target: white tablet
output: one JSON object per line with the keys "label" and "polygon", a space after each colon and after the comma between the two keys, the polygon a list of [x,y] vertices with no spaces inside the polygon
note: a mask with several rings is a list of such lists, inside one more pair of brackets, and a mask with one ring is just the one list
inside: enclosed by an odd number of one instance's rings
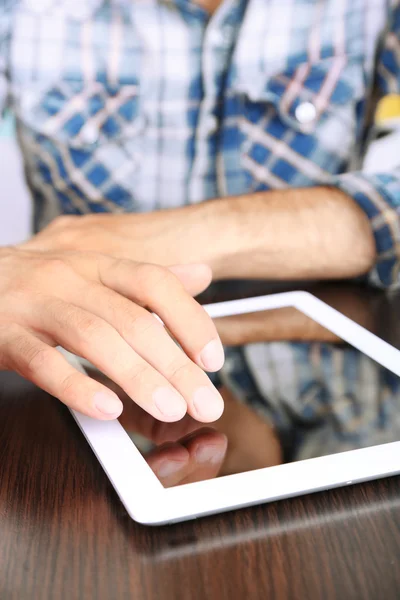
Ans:
{"label": "white tablet", "polygon": [[[187,416],[178,423],[160,423],[132,403],[127,403],[119,420],[105,422],[95,420],[73,411],[74,417],[131,517],[138,522],[151,525],[176,522],[256,504],[400,473],[400,352],[359,325],[308,293],[299,291],[209,305],[205,309],[217,322],[218,329],[228,345],[226,362],[217,382],[226,400],[226,409],[220,420],[206,427]],[[76,357],[66,353],[69,360],[82,369]]]}

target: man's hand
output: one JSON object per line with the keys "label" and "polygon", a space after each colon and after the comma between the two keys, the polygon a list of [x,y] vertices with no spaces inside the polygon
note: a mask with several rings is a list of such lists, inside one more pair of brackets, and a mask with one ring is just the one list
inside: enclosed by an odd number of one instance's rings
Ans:
{"label": "man's hand", "polygon": [[[100,254],[62,251],[56,252],[27,250],[19,248],[2,248],[0,252],[0,369],[16,371],[71,407],[90,416],[102,419],[116,418],[122,412],[122,405],[116,394],[100,383],[76,371],[54,347],[59,345],[88,360],[122,388],[130,398],[156,418],[165,421],[177,421],[187,413],[201,422],[212,422],[222,414],[223,400],[202,369],[213,371],[220,369],[223,363],[223,349],[214,325],[203,309],[187,292],[182,283],[186,281],[195,293],[208,285],[212,275],[204,265],[170,269],[113,258]],[[161,324],[149,310],[159,316],[183,349],[179,348]]]}
{"label": "man's hand", "polygon": [[198,263],[197,257],[202,257],[201,263],[211,265],[218,253],[218,235],[213,233],[214,227],[205,214],[204,205],[146,213],[132,214],[96,214],[77,216],[62,216],[57,218],[24,245],[27,249],[42,250],[74,250],[99,252],[121,258],[165,266]]}
{"label": "man's hand", "polygon": [[[261,417],[249,406],[237,399],[233,392],[226,387],[221,387],[220,392],[224,402],[224,412],[218,420],[206,429],[188,415],[176,423],[168,423],[157,421],[129,400],[122,391],[102,374],[88,370],[98,382],[100,381],[118,393],[124,404],[124,411],[119,422],[134,440],[137,433],[143,438],[152,442],[155,446],[150,453],[145,453],[146,460],[165,487],[213,478],[219,475],[226,475],[281,464],[283,457],[283,452],[278,434],[269,419]],[[139,450],[142,443],[139,439]]]}

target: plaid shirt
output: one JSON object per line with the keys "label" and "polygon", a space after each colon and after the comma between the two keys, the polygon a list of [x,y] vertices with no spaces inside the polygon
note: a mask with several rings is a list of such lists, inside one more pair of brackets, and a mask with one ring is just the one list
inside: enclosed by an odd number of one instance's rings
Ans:
{"label": "plaid shirt", "polygon": [[[211,198],[267,190],[330,184],[347,191],[370,217],[379,258],[370,278],[380,286],[400,285],[400,170],[366,176],[360,170],[369,132],[369,116],[379,95],[400,91],[400,0],[225,0],[212,17],[188,0],[0,0],[0,96],[3,106],[7,101],[16,114],[19,140],[24,154],[28,182],[34,198],[36,230],[61,213],[148,211],[204,201]],[[296,454],[306,456],[352,444],[367,445],[370,433],[382,431],[378,441],[388,441],[391,428],[400,429],[391,416],[398,401],[397,379],[385,374],[369,359],[360,359],[351,351],[326,347],[319,355],[320,370],[341,362],[348,365],[347,380],[342,369],[342,397],[316,379],[312,359],[313,345],[280,343],[227,350],[228,361],[221,376],[253,405],[258,406],[284,431],[291,432],[290,422],[312,428],[323,413],[328,416],[318,444]],[[289,390],[284,384],[289,366],[296,366],[297,379],[293,379]],[[283,387],[272,390],[268,381],[280,381]]]}
{"label": "plaid shirt", "polygon": [[216,383],[222,383],[231,390],[239,401],[244,402],[273,425],[281,440],[285,461],[301,460],[381,444],[400,441],[400,378],[354,348],[347,345],[323,343],[303,343],[274,342],[250,344],[244,347],[226,349],[226,360],[223,370],[218,374]]}
{"label": "plaid shirt", "polygon": [[[247,404],[265,421],[272,425],[280,441],[284,463],[319,457],[351,450],[400,441],[400,378],[357,350],[346,345],[323,343],[274,343],[251,344],[245,347],[227,349],[225,366],[221,372],[211,377],[216,385],[223,384],[231,390],[238,401]],[[154,448],[154,443],[132,431],[128,431],[134,442],[145,455]],[[170,441],[178,441],[172,435]]]}
{"label": "plaid shirt", "polygon": [[0,0],[0,95],[3,104],[8,100],[17,115],[18,132],[25,159],[27,179],[34,197],[36,230],[61,213],[148,211],[203,201],[211,198],[279,188],[334,184],[350,194],[368,215],[376,238],[378,260],[370,278],[380,286],[400,285],[400,170],[366,176],[359,171],[368,133],[368,116],[378,95],[400,91],[400,0],[225,0],[210,20],[204,10],[187,0]]}

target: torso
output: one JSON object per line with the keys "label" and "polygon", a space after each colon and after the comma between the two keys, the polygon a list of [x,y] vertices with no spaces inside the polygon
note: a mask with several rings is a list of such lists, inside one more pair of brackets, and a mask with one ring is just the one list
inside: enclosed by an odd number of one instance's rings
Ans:
{"label": "torso", "polygon": [[[282,20],[282,0],[238,0],[222,5],[219,0],[195,0],[212,14],[210,18],[187,2],[144,2],[88,0],[48,0],[43,8],[29,0],[21,0],[15,9],[9,70],[12,82],[12,99],[29,182],[36,205],[36,228],[41,228],[59,213],[148,211],[194,203],[220,196],[244,194],[267,189],[328,184],[335,175],[349,169],[358,139],[363,134],[365,101],[374,73],[374,58],[379,37],[387,22],[386,0],[376,0],[371,8],[368,0],[359,0],[349,13],[351,19],[341,28],[343,4],[333,0],[318,3],[294,0],[296,18]],[[310,23],[309,33],[304,36],[304,23]]]}

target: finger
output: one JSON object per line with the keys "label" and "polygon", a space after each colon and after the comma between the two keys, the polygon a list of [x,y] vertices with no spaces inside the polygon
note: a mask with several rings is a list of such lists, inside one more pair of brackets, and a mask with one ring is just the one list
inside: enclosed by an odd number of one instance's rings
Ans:
{"label": "finger", "polygon": [[58,350],[46,344],[31,333],[16,324],[0,331],[0,353],[2,357],[2,366],[15,371],[67,405],[71,408],[89,416],[102,420],[115,419],[121,414],[123,406],[121,402],[115,394],[102,385],[79,372],[68,363]]}
{"label": "finger", "polygon": [[[124,409],[119,419],[121,424],[128,433],[138,433],[145,438],[157,445],[174,442],[188,435],[199,428],[199,422],[195,420],[187,414],[179,421],[172,423],[167,423],[156,419],[140,407],[129,398],[122,391],[117,394],[123,403]],[[98,379],[98,371],[94,378]],[[104,377],[103,384],[106,379]]]}
{"label": "finger", "polygon": [[212,272],[210,267],[205,264],[191,264],[187,265],[176,265],[169,267],[169,270],[177,277],[184,287],[187,292],[192,296],[196,296],[208,288],[212,280]]}
{"label": "finger", "polygon": [[187,439],[174,444],[167,444],[154,450],[146,456],[146,460],[165,487],[169,487],[213,478],[217,476],[225,456],[227,447],[227,440],[226,436],[216,431],[203,429],[194,433]]}
{"label": "finger", "polygon": [[203,430],[190,435],[188,439],[181,441],[189,453],[189,463],[187,468],[187,472],[181,482],[183,484],[210,479],[217,477],[225,458],[227,452],[228,442],[227,438],[223,433],[212,430]]}
{"label": "finger", "polygon": [[94,314],[111,325],[138,355],[169,381],[172,385],[186,401],[189,414],[194,418],[203,422],[213,422],[221,416],[223,409],[223,402],[221,396],[202,369],[195,364],[170,337],[164,328],[154,316],[143,308],[133,303],[112,290],[98,284],[88,284],[79,299],[79,307]]}
{"label": "finger", "polygon": [[187,449],[178,444],[170,444],[157,448],[144,457],[145,459],[164,487],[171,487],[179,484],[182,479],[186,476],[190,459]]}
{"label": "finger", "polygon": [[79,307],[51,298],[30,307],[31,314],[34,310],[34,320],[38,327],[45,331],[63,347],[77,355],[85,358],[114,381],[138,404],[156,418],[166,421],[178,421],[186,414],[187,405],[184,399],[160,373],[139,356],[109,323]]}
{"label": "finger", "polygon": [[168,270],[162,267],[117,260],[107,257],[103,257],[99,262],[99,270],[101,282],[108,287],[139,304],[148,307],[159,316],[190,357],[199,365],[207,371],[217,371],[223,366],[224,358],[223,348],[214,324],[203,308],[192,298],[188,295],[180,281]]}

